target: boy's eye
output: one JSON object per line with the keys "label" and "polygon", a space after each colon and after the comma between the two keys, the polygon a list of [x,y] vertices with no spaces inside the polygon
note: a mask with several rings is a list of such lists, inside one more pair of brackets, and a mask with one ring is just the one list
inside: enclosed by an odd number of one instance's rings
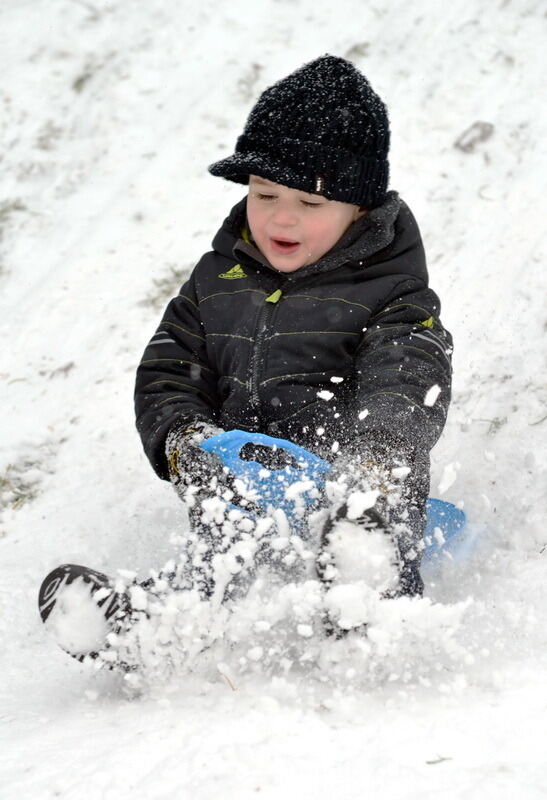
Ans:
{"label": "boy's eye", "polygon": [[[275,195],[262,192],[255,192],[254,196],[259,200],[269,202],[275,201],[279,198]],[[302,206],[314,208],[319,207],[324,203],[305,200],[301,199]]]}

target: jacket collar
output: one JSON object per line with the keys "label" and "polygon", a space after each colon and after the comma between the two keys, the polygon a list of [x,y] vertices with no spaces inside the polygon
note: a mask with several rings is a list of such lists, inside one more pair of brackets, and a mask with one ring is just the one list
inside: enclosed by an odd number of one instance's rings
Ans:
{"label": "jacket collar", "polygon": [[311,275],[330,271],[344,264],[360,266],[363,261],[391,244],[395,235],[395,222],[401,208],[401,201],[396,191],[391,191],[382,205],[368,212],[354,222],[332,249],[318,261],[289,274],[281,273],[273,267],[254,244],[242,232],[246,227],[246,197],[236,205],[213,241],[213,246],[222,252],[231,245],[231,254],[238,260],[251,261],[289,279],[303,278]]}

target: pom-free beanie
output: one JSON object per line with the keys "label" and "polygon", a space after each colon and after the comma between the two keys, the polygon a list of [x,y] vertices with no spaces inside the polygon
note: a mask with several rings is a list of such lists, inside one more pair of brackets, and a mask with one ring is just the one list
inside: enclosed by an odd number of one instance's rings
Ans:
{"label": "pom-free beanie", "polygon": [[388,117],[385,105],[364,76],[353,64],[342,58],[325,55],[305,65],[265,90],[250,113],[242,135],[238,138],[234,154],[209,166],[210,173],[238,183],[247,184],[251,174],[309,193],[317,193],[327,198],[370,208],[382,204],[386,195],[389,173],[388,155],[390,138]]}

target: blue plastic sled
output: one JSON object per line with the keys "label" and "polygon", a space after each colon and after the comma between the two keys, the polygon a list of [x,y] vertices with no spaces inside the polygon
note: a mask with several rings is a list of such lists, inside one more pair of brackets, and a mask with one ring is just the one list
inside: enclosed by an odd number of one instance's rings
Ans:
{"label": "blue plastic sled", "polygon": [[[292,527],[298,528],[308,512],[318,505],[327,474],[331,469],[330,463],[307,450],[287,440],[274,438],[264,434],[233,430],[207,439],[201,446],[206,451],[216,453],[232,474],[245,480],[255,490],[255,500],[264,510],[280,508],[284,511]],[[463,551],[466,533],[466,515],[452,503],[431,497],[427,502],[427,522],[424,536],[426,547],[422,559],[423,566],[448,558],[456,560]]]}

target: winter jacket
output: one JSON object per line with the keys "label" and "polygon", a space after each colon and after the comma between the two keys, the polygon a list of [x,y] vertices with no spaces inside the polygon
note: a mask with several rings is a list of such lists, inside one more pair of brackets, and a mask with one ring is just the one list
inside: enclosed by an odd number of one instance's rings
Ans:
{"label": "winter jacket", "polygon": [[442,431],[449,402],[452,340],[439,321],[440,301],[430,288],[420,234],[412,213],[395,192],[390,192],[385,203],[356,220],[333,249],[316,263],[287,274],[276,271],[253,245],[246,231],[246,198],[236,205],[213,240],[213,250],[203,256],[178,295],[170,303],[138,366],[135,397],[137,424],[148,459],[161,478],[168,477],[164,449],[167,432],[175,423],[205,420],[225,428],[258,431],[294,441],[326,456],[347,444],[385,436],[411,450],[428,452]]}

